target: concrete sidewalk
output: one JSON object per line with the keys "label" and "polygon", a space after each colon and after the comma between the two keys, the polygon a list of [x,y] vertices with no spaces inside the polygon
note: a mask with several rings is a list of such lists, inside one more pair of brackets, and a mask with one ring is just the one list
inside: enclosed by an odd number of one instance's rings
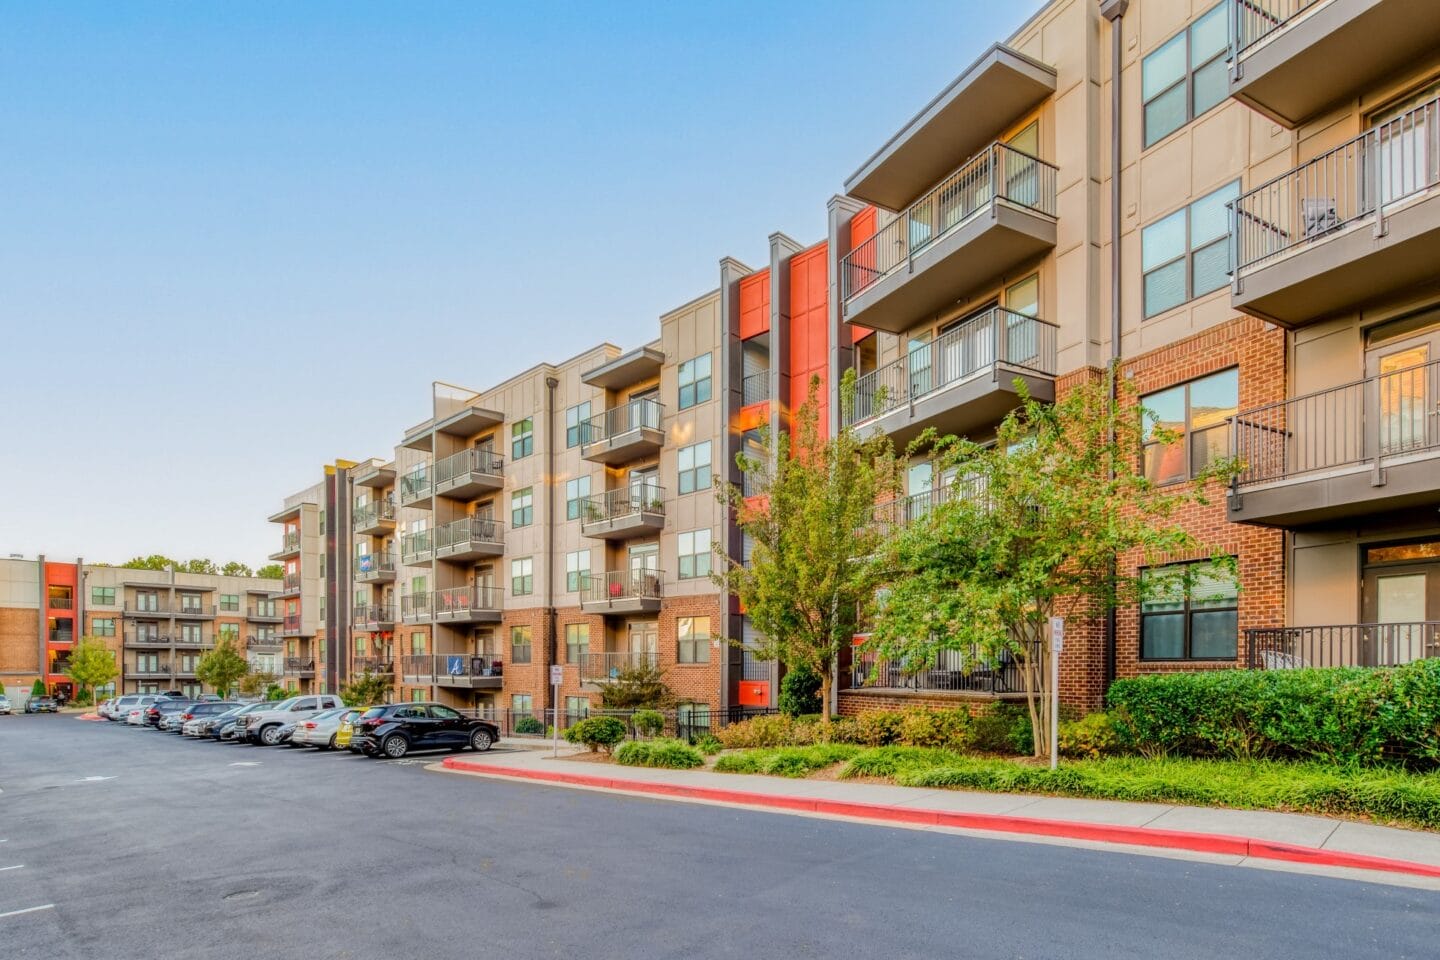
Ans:
{"label": "concrete sidewalk", "polygon": [[450,771],[804,814],[852,818],[906,826],[984,834],[1188,852],[1227,863],[1266,862],[1259,865],[1302,864],[1336,875],[1376,879],[1375,872],[1406,877],[1416,885],[1440,890],[1440,834],[1300,814],[906,787],[882,784],[630,767],[564,759],[576,751],[562,748],[560,759],[534,742],[511,742],[487,754],[449,757],[440,766]]}

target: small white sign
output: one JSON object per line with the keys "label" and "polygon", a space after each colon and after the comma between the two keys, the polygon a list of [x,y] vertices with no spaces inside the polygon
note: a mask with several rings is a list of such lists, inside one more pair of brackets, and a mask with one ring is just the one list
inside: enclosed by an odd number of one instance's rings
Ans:
{"label": "small white sign", "polygon": [[552,686],[560,686],[563,682],[563,665],[553,664],[550,668],[550,682]]}
{"label": "small white sign", "polygon": [[1049,623],[1052,636],[1052,643],[1054,651],[1059,654],[1062,651],[1064,643],[1064,618],[1056,616],[1050,618]]}

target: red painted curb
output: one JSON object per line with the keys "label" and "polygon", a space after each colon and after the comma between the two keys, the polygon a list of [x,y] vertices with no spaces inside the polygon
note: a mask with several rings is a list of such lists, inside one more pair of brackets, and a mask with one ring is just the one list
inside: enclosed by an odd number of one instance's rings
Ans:
{"label": "red painted curb", "polygon": [[781,809],[893,822],[914,823],[1000,832],[1172,849],[1440,878],[1440,866],[1239,836],[993,814],[956,812],[854,801],[840,801],[657,782],[637,781],[585,774],[513,768],[449,756],[441,764],[449,769],[502,777]]}

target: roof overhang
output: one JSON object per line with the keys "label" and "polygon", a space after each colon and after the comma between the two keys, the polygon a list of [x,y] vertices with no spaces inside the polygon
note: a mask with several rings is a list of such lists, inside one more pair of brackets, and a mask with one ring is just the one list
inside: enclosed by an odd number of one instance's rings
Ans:
{"label": "roof overhang", "polygon": [[651,347],[641,347],[619,356],[596,368],[581,374],[581,381],[587,384],[609,390],[619,389],[658,376],[664,361],[664,353]]}

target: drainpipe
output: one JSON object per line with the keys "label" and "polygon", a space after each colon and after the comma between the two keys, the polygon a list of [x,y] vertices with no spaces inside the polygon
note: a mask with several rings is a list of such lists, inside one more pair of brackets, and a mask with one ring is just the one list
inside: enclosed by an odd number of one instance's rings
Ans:
{"label": "drainpipe", "polygon": [[[547,545],[546,556],[546,592],[547,668],[557,662],[558,645],[556,636],[557,614],[554,602],[555,558],[555,455],[556,442],[555,423],[555,391],[560,383],[556,377],[547,375],[545,383],[547,389],[546,412],[547,471],[546,494]],[[548,672],[541,678],[546,692],[545,697],[553,712],[552,716],[558,730],[559,725],[558,700],[549,678]]]}

